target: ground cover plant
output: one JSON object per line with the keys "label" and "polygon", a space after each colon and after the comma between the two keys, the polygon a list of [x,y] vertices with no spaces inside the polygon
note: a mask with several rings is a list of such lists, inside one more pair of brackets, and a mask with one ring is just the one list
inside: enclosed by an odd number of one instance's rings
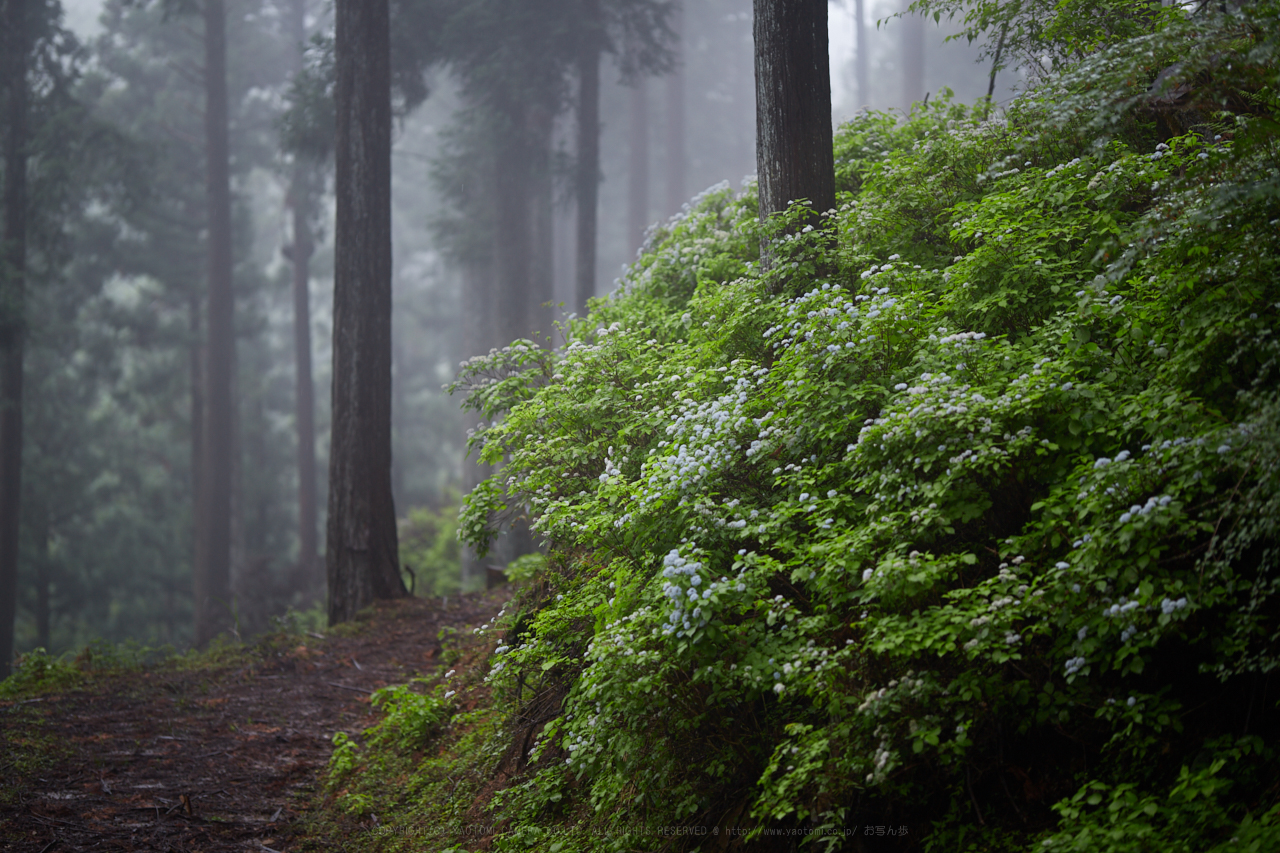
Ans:
{"label": "ground cover plant", "polygon": [[[456,387],[483,416],[473,446],[502,471],[468,495],[459,520],[463,538],[483,548],[501,525],[520,515],[548,542],[548,556],[503,615],[479,632],[494,642],[486,675],[471,680],[489,710],[471,759],[497,781],[437,815],[425,800],[401,797],[419,821],[482,814],[495,823],[481,842],[493,850],[829,849],[1192,851],[1280,849],[1280,764],[1276,763],[1280,490],[1280,282],[1280,137],[1277,133],[1277,4],[1176,16],[1157,31],[1096,52],[999,111],[938,98],[904,120],[868,112],[836,133],[839,204],[814,228],[803,205],[762,226],[752,193],[714,187],[656,233],[613,297],[597,301],[556,352],[523,341],[466,364]],[[441,688],[430,697],[382,696],[390,715],[367,746],[382,761],[444,747],[465,756],[449,718],[472,693]],[[448,777],[435,760],[429,787],[435,797]]]}

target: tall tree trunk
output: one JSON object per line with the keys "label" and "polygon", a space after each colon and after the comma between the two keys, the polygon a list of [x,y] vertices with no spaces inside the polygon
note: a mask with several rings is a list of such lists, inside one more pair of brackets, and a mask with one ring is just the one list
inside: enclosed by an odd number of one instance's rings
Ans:
{"label": "tall tree trunk", "polygon": [[862,106],[870,106],[870,89],[868,64],[869,52],[865,21],[865,0],[853,0],[854,8],[855,61],[856,79],[858,98]]}
{"label": "tall tree trunk", "polygon": [[204,466],[204,353],[201,302],[200,294],[194,288],[189,292],[188,307],[190,410],[191,427],[190,452],[192,519],[192,562],[194,579],[194,567],[198,566],[205,547],[203,543],[207,528],[207,517],[203,509],[203,501],[205,496],[203,470]]}
{"label": "tall tree trunk", "polygon": [[[290,196],[293,217],[293,242],[291,247],[295,373],[295,416],[297,435],[299,560],[295,586],[309,602],[323,583],[319,570],[317,531],[318,513],[315,448],[314,397],[309,299],[310,259],[315,249],[310,226],[313,167],[299,156],[295,158]],[[307,38],[306,21],[307,0],[292,0],[290,29],[300,51],[295,71],[302,71],[302,52]]]}
{"label": "tall tree trunk", "polygon": [[493,238],[496,280],[496,346],[505,346],[517,339],[527,337],[531,332],[529,312],[531,276],[532,238],[531,216],[532,173],[524,104],[515,104],[502,111],[506,126],[495,159],[496,186],[501,187],[502,197],[497,206]]}
{"label": "tall tree trunk", "polygon": [[399,571],[396,520],[391,484],[391,123],[390,28],[388,0],[337,0],[335,7],[336,122],[335,179],[336,201],[332,415],[326,556],[330,625],[348,620],[371,601],[407,595]]}
{"label": "tall tree trunk", "polygon": [[555,117],[552,110],[534,105],[529,112],[529,159],[532,169],[529,198],[530,212],[530,227],[529,290],[527,296],[527,330],[525,334],[540,342],[549,342],[552,337],[552,315],[551,306],[554,296],[554,183],[552,171],[552,151]]}
{"label": "tall tree trunk", "polygon": [[35,561],[36,577],[36,625],[37,645],[41,648],[48,649],[51,644],[51,582],[50,571],[52,563],[50,525],[48,507],[38,506],[32,527],[33,539],[37,547],[37,557]]}
{"label": "tall tree trunk", "polygon": [[649,134],[648,86],[646,78],[641,77],[635,81],[630,98],[629,169],[628,196],[628,236],[630,244],[638,247],[641,243],[646,229],[649,224],[649,163],[650,157]]}
{"label": "tall tree trunk", "polygon": [[673,47],[676,54],[674,67],[666,81],[666,215],[673,215],[678,212],[687,199],[686,176],[686,140],[685,75],[683,57],[683,45],[685,30],[685,15],[682,1],[673,8],[672,24],[676,37]]}
{"label": "tall tree trunk", "polygon": [[23,437],[23,373],[25,318],[25,284],[27,231],[27,70],[30,48],[28,41],[28,5],[26,0],[0,0],[0,22],[3,26],[0,45],[0,83],[5,97],[3,231],[0,247],[0,679],[9,675],[14,654],[14,624],[16,613],[21,497],[21,472]]}
{"label": "tall tree trunk", "polygon": [[783,211],[793,200],[808,199],[816,215],[835,206],[834,169],[827,17],[827,0],[754,0],[754,25],[757,120],[757,157],[761,218]]}
{"label": "tall tree trunk", "polygon": [[925,19],[921,16],[908,12],[909,0],[903,0],[904,17],[902,19],[901,44],[901,52],[903,68],[902,85],[902,108],[909,111],[913,103],[925,98],[924,69],[925,60],[924,47]]}
{"label": "tall tree trunk", "polygon": [[[465,349],[469,357],[486,354],[496,341],[494,310],[496,301],[495,295],[493,260],[491,256],[468,258],[462,266]],[[484,562],[470,546],[463,546],[460,557],[460,586],[463,592],[484,588]],[[467,494],[494,472],[492,466],[482,464],[473,451],[464,459],[462,465],[462,489]],[[480,415],[468,410],[464,415],[464,424],[469,433],[479,425]]]}
{"label": "tall tree trunk", "polygon": [[203,645],[231,625],[231,572],[233,453],[233,383],[234,345],[226,51],[226,20],[224,0],[204,0],[206,105],[205,114],[208,223],[208,292],[203,441],[200,508],[206,520],[203,535],[199,537],[195,577],[195,644]]}
{"label": "tall tree trunk", "polygon": [[577,218],[576,282],[574,311],[585,316],[588,299],[595,295],[596,275],[598,200],[600,167],[599,135],[600,64],[602,45],[600,0],[582,0],[582,19],[580,33],[578,68],[579,85],[576,194],[577,198]]}

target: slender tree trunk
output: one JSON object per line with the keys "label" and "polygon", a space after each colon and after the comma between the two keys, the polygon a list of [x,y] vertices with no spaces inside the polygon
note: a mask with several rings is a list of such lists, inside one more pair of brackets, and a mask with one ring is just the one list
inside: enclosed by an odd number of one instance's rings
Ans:
{"label": "slender tree trunk", "polygon": [[989,102],[993,98],[997,74],[1000,69],[1001,57],[1005,40],[1007,35],[1007,23],[1002,26],[989,78],[989,84],[987,94],[987,99]]}
{"label": "slender tree trunk", "polygon": [[[495,298],[493,262],[491,257],[467,259],[462,268],[465,348],[469,357],[486,354],[496,341],[494,316]],[[483,588],[485,575],[483,561],[470,546],[463,546],[460,557],[460,587],[464,591]],[[462,461],[462,489],[467,494],[493,473],[492,466],[482,464],[473,452]],[[464,414],[465,427],[469,431],[475,429],[480,421],[479,414],[469,411]]]}
{"label": "slender tree trunk", "polygon": [[496,158],[496,186],[501,187],[502,197],[498,202],[493,236],[497,295],[495,325],[497,346],[505,346],[517,339],[527,337],[531,332],[529,314],[532,248],[531,212],[532,174],[524,105],[515,104],[504,111],[507,128],[500,143]]}
{"label": "slender tree trunk", "polygon": [[530,151],[529,161],[532,168],[529,199],[530,251],[526,319],[527,329],[524,334],[540,342],[550,342],[553,330],[551,306],[554,296],[554,238],[553,229],[554,207],[554,185],[552,171],[552,148],[555,120],[553,111],[534,105],[529,111],[528,132]]}
{"label": "slender tree trunk", "polygon": [[46,507],[41,506],[35,514],[33,536],[38,548],[38,555],[36,561],[36,623],[37,645],[47,650],[51,643],[51,583],[50,570],[51,566],[50,531],[49,515]]}
{"label": "slender tree trunk", "polygon": [[317,525],[318,521],[318,504],[316,482],[314,399],[309,298],[309,259],[314,249],[309,225],[310,206],[306,197],[309,191],[305,165],[297,165],[294,180],[293,306],[294,316],[294,346],[296,377],[295,408],[298,460],[299,550],[300,586],[310,596],[323,582],[319,572]]}
{"label": "slender tree trunk", "polygon": [[757,156],[761,218],[784,211],[793,200],[808,199],[816,215],[835,206],[834,169],[829,62],[828,57],[827,0],[754,0],[754,25],[757,120]]}
{"label": "slender tree trunk", "polygon": [[676,54],[674,67],[666,82],[666,213],[671,216],[680,211],[688,196],[686,185],[686,144],[685,73],[683,60],[684,20],[684,9],[682,1],[675,6],[672,17],[672,24],[676,37],[674,48]]}
{"label": "slender tree trunk", "polygon": [[628,235],[631,243],[636,246],[640,245],[649,222],[649,192],[650,176],[649,171],[650,149],[649,143],[650,127],[648,104],[648,87],[646,78],[642,77],[636,80],[630,96],[629,171],[628,196]]}
{"label": "slender tree trunk", "polygon": [[208,292],[206,354],[204,369],[204,418],[200,508],[205,520],[195,567],[195,642],[202,646],[231,625],[232,486],[234,473],[232,373],[234,361],[234,343],[226,50],[226,20],[224,0],[204,0],[206,105],[205,112],[208,225]]}
{"label": "slender tree trunk", "polygon": [[578,66],[579,87],[577,156],[577,248],[574,311],[585,316],[588,299],[595,295],[596,275],[598,200],[600,167],[599,138],[600,134],[599,105],[600,92],[601,28],[600,0],[582,0],[582,20],[580,34]]}
{"label": "slender tree trunk", "polygon": [[26,0],[0,0],[0,49],[0,91],[5,96],[3,230],[0,245],[0,679],[9,675],[14,654],[14,624],[16,613],[21,497],[21,470],[23,439],[23,381],[27,223],[27,121],[28,5]]}
{"label": "slender tree trunk", "polygon": [[190,451],[192,518],[192,555],[193,575],[204,551],[204,541],[207,529],[207,517],[202,506],[205,495],[203,471],[204,467],[204,355],[201,301],[200,294],[193,289],[190,293],[188,301],[189,345],[189,370],[191,437]]}
{"label": "slender tree trunk", "polygon": [[[298,573],[295,585],[309,602],[323,582],[319,569],[317,532],[318,512],[315,447],[314,398],[309,298],[310,260],[315,248],[310,226],[313,167],[299,157],[295,159],[290,196],[293,218],[293,241],[291,245],[295,371],[295,414],[297,437],[299,551]],[[308,0],[293,0],[291,27],[292,35],[299,48],[297,71],[302,71],[302,52],[307,36],[305,19]]]}
{"label": "slender tree trunk", "polygon": [[903,67],[902,85],[903,87],[901,96],[903,109],[909,111],[912,105],[925,97],[924,70],[925,59],[924,48],[925,19],[921,16],[906,11],[910,0],[904,0],[901,37],[901,52]]}
{"label": "slender tree trunk", "polygon": [[335,7],[336,118],[335,179],[336,202],[332,415],[326,555],[330,624],[346,621],[374,600],[407,595],[400,575],[395,511],[391,485],[391,165],[390,28],[388,0],[337,0]]}
{"label": "slender tree trunk", "polygon": [[864,0],[854,0],[855,67],[858,98],[862,106],[869,106],[871,99],[868,65],[869,51],[866,34]]}

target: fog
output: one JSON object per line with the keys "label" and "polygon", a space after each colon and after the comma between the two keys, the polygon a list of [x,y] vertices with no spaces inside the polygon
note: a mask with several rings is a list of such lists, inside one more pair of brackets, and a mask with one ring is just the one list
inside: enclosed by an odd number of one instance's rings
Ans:
{"label": "fog", "polygon": [[[22,552],[15,631],[18,653],[40,645],[58,653],[97,639],[183,647],[191,643],[195,459],[203,262],[200,23],[198,17],[166,16],[145,4],[64,0],[65,23],[86,46],[74,92],[94,128],[95,172],[62,189],[76,215],[48,226],[48,239],[36,256],[30,324]],[[460,552],[453,536],[459,496],[479,474],[464,458],[468,420],[445,390],[463,359],[520,336],[556,337],[554,325],[573,312],[575,267],[574,114],[572,79],[558,92],[543,151],[545,188],[524,222],[534,235],[523,264],[532,303],[516,318],[498,244],[483,233],[510,212],[476,197],[489,191],[462,173],[483,166],[476,140],[494,138],[476,119],[477,76],[468,77],[459,61],[426,67],[427,97],[396,120],[393,156],[394,329],[393,480],[402,550],[417,595],[447,594],[482,582],[481,565],[504,563],[534,545],[517,531],[483,562]],[[236,329],[232,556],[233,624],[242,635],[264,630],[289,610],[316,618],[323,593],[315,568],[301,565],[292,247],[298,240],[290,213],[296,178],[278,135],[298,60],[286,19],[292,0],[227,0]],[[601,149],[595,294],[606,295],[640,247],[647,227],[671,216],[694,194],[723,180],[738,188],[755,170],[751,0],[686,0],[668,71],[627,77],[609,54],[601,65]],[[949,86],[961,102],[985,97],[989,70],[964,40],[946,42],[947,25],[923,25],[924,50],[906,54],[895,3],[867,0],[868,92],[857,89],[853,0],[829,6],[833,117],[838,124],[864,108],[900,110]],[[332,320],[333,220],[330,169],[316,170],[325,188],[315,198],[309,294],[321,542],[323,538]],[[312,2],[306,24],[311,35],[330,28],[326,3]],[[1009,71],[997,83],[998,100],[1017,82]],[[920,92],[909,96],[903,79],[920,81]]]}

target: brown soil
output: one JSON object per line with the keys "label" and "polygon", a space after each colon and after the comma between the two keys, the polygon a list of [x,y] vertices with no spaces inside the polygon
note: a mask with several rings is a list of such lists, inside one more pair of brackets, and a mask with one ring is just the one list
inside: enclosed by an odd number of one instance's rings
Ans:
{"label": "brown soil", "polygon": [[[445,653],[437,637],[448,626],[462,633],[495,614],[507,596],[497,592],[442,600],[413,599],[379,605],[352,636],[276,638],[228,656],[231,664],[190,670],[168,665],[93,680],[77,691],[20,702],[0,702],[0,782],[10,794],[0,799],[0,848],[37,853],[86,850],[181,851],[286,850],[300,842],[298,821],[315,791],[332,750],[331,737],[340,730],[354,735],[376,721],[368,696],[375,688],[437,674]],[[30,754],[34,742],[48,757],[21,776],[20,751]]]}

